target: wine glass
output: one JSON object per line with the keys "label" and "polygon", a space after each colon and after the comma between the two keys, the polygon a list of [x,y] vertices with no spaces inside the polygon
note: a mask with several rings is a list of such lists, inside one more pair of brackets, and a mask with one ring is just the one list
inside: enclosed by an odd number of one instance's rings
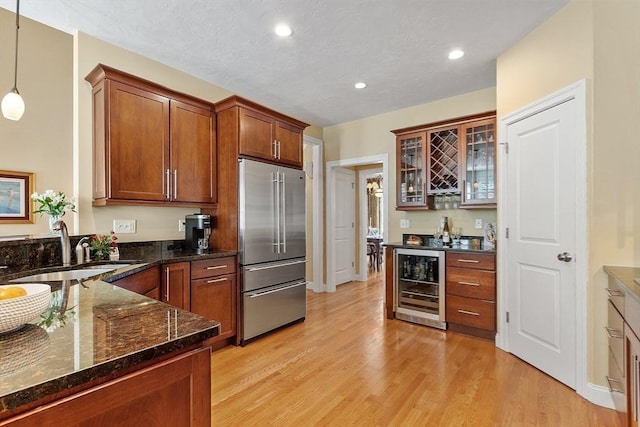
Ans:
{"label": "wine glass", "polygon": [[443,231],[441,227],[440,226],[436,226],[434,229],[434,238],[436,241],[436,246],[440,246],[441,245],[440,240],[443,234]]}
{"label": "wine glass", "polygon": [[461,227],[453,227],[451,232],[451,236],[453,240],[454,245],[459,246],[460,244],[460,240],[462,231]]}

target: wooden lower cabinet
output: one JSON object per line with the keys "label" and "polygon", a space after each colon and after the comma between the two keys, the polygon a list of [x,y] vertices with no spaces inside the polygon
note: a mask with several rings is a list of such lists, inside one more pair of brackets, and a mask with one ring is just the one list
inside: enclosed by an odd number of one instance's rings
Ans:
{"label": "wooden lower cabinet", "polygon": [[210,259],[191,262],[191,311],[202,316],[220,322],[220,328],[219,334],[212,341],[219,341],[234,337],[236,333],[237,293],[236,257],[225,257],[224,258]]}
{"label": "wooden lower cabinet", "polygon": [[160,273],[160,267],[156,266],[115,281],[112,284],[136,293],[158,300],[160,299],[160,288],[159,286],[161,282]]}
{"label": "wooden lower cabinet", "polygon": [[446,253],[446,297],[445,301],[446,309],[446,321],[450,330],[461,332],[490,339],[495,338],[496,326],[496,291],[495,254],[460,252],[451,251]]}
{"label": "wooden lower cabinet", "polygon": [[191,266],[189,262],[180,262],[178,263],[163,264],[162,269],[162,273],[161,300],[174,306],[186,310],[190,310],[190,272]]}
{"label": "wooden lower cabinet", "polygon": [[187,426],[198,427],[211,425],[211,370],[210,347],[204,347],[163,361],[102,384],[94,386],[54,402],[41,406],[36,409],[0,422],[0,426],[23,427],[39,426],[44,427],[75,426],[118,426],[122,427],[153,426]]}

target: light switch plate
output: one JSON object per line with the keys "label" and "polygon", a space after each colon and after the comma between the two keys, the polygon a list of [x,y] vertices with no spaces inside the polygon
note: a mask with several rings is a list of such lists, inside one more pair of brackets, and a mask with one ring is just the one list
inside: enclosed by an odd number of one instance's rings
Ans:
{"label": "light switch plate", "polygon": [[400,222],[400,228],[407,229],[405,228],[409,228],[410,224],[409,220],[407,219],[401,219]]}
{"label": "light switch plate", "polygon": [[483,227],[483,222],[481,218],[477,218],[476,220],[475,218],[475,228],[478,229],[482,229]]}
{"label": "light switch plate", "polygon": [[136,233],[136,220],[117,220],[113,219],[113,229],[116,234],[131,234]]}

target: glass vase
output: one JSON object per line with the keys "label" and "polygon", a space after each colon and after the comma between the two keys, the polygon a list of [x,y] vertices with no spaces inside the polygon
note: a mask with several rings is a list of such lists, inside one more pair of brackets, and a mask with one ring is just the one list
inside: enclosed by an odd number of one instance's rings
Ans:
{"label": "glass vase", "polygon": [[55,223],[62,217],[54,215],[49,215],[49,225],[50,233],[55,235],[59,234],[59,232],[55,230]]}

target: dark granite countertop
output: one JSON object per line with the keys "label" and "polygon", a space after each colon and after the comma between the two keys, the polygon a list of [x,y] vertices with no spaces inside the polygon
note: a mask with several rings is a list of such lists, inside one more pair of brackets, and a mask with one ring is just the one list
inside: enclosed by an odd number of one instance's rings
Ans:
{"label": "dark granite countertop", "polygon": [[[171,241],[126,243],[120,245],[120,261],[98,261],[66,267],[37,264],[40,268],[34,268],[28,257],[20,257],[19,245],[13,244],[3,246],[12,263],[0,272],[0,283],[9,283],[14,279],[34,274],[90,267],[105,264],[123,265],[110,272],[95,275],[90,279],[64,281],[38,282],[51,284],[52,290],[52,306],[66,305],[65,315],[54,315],[52,310],[42,313],[44,317],[16,331],[0,334],[0,420],[20,411],[21,407],[99,378],[116,375],[121,371],[127,371],[138,365],[201,342],[219,334],[219,323],[132,292],[108,284],[159,264],[232,256],[238,254],[233,251],[214,251],[204,254],[197,254]],[[43,239],[30,241],[26,239],[22,244],[33,244],[41,248]]]}
{"label": "dark granite countertop", "polygon": [[394,242],[390,243],[383,243],[382,246],[393,248],[415,249],[426,250],[432,250],[450,252],[464,252],[487,253],[496,254],[496,248],[486,248],[481,245],[480,248],[472,248],[469,244],[465,244],[455,245],[450,248],[445,248],[441,246],[431,245],[416,245],[408,244],[401,242]]}
{"label": "dark granite countertop", "polygon": [[[63,315],[54,314],[49,309],[37,323],[41,325],[29,324],[16,331],[0,334],[0,420],[14,414],[21,407],[99,378],[112,377],[121,371],[129,371],[135,366],[200,343],[219,334],[219,323],[98,280],[88,280],[80,284],[76,281],[59,282],[52,286],[52,307],[59,307]],[[143,268],[147,263],[132,268]]]}

